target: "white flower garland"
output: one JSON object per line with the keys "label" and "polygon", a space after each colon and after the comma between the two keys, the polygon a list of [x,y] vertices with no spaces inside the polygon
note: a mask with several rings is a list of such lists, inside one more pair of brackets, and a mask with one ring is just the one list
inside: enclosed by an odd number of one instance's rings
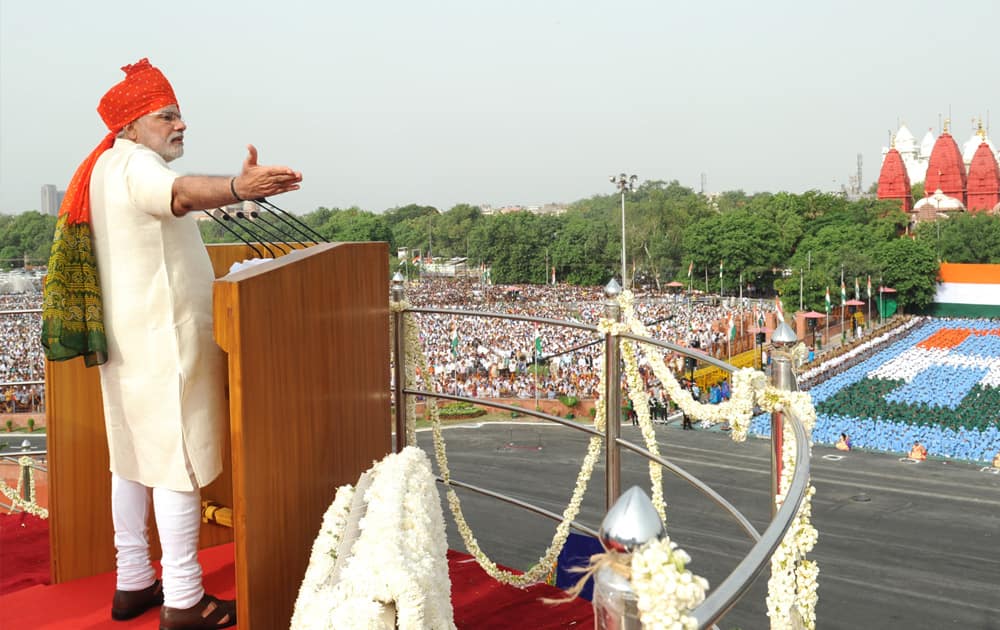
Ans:
{"label": "white flower garland", "polygon": [[332,587],[333,569],[337,559],[337,549],[344,532],[354,494],[354,486],[346,485],[337,489],[334,501],[328,508],[324,515],[319,533],[313,545],[308,566],[294,607],[291,628],[326,628],[330,610],[329,591]]}
{"label": "white flower garland", "polygon": [[349,556],[340,562],[339,580],[333,583],[337,563],[336,552],[344,533],[355,492],[350,486],[340,488],[317,537],[290,627],[309,630],[349,628],[387,630],[454,629],[444,521],[430,461],[420,448],[408,447],[398,453],[389,455],[370,469],[371,482],[364,494],[365,513],[358,523],[359,533],[350,550]]}
{"label": "white flower garland", "polygon": [[[435,400],[428,402],[431,418],[435,455],[441,476],[446,486],[448,502],[458,530],[468,551],[486,573],[501,583],[523,587],[543,581],[554,568],[570,531],[570,525],[577,517],[591,475],[602,450],[603,437],[593,435],[589,441],[587,452],[582,463],[571,498],[563,513],[563,519],[557,526],[550,545],[534,566],[524,573],[517,573],[503,570],[483,552],[464,515],[459,498],[450,484],[450,474],[445,443],[442,433],[440,417]],[[428,380],[430,376],[428,363],[419,341],[419,336],[410,332],[418,328],[408,313],[406,344],[407,357],[412,357]],[[594,426],[599,431],[604,431],[605,415],[603,397],[597,400]],[[599,391],[603,392],[605,376],[603,368],[600,372]]]}
{"label": "white flower garland", "polygon": [[[36,501],[36,493],[34,473],[34,460],[28,456],[23,456],[18,459],[19,469],[17,488],[13,489],[2,480],[0,480],[0,492],[11,501],[9,512],[13,512],[14,509],[19,509],[24,512],[43,519],[47,519],[49,515],[48,510],[40,506]],[[22,498],[24,473],[26,469],[29,483],[28,500]]]}
{"label": "white flower garland", "polygon": [[[811,523],[811,499],[816,489],[810,484],[801,505],[782,541],[771,557],[771,576],[768,582],[768,596],[766,600],[772,629],[783,629],[796,627],[815,628],[815,608],[818,601],[818,566],[815,561],[807,560],[807,555],[814,547],[819,534]],[[810,432],[815,423],[815,412],[808,394],[800,392],[785,392],[769,388],[764,397],[765,401],[764,407],[772,412],[781,411],[787,406],[792,409]],[[776,504],[779,508],[783,502],[793,479],[796,463],[796,438],[786,415],[783,419],[782,471]]]}
{"label": "white flower garland", "polygon": [[[416,445],[416,399],[412,396],[405,396],[406,400],[405,428],[407,445]],[[405,331],[404,342],[405,353],[411,354],[411,347],[420,348],[419,337],[419,329],[411,315],[405,315],[406,320],[403,326]],[[403,365],[406,388],[413,388],[417,385],[416,368],[416,362],[408,360]],[[395,318],[390,316],[390,346],[395,360],[399,361],[399,357],[395,357],[395,342]],[[403,312],[411,306],[406,300],[398,302],[394,301],[390,303],[390,312]],[[397,383],[397,390],[401,392],[403,387]],[[397,397],[405,397],[400,393]],[[400,404],[398,399],[395,404]]]}
{"label": "white flower garland", "polygon": [[631,555],[631,583],[637,598],[637,606],[643,628],[648,630],[673,629],[696,630],[698,626],[695,618],[687,614],[704,601],[709,584],[704,578],[693,574],[685,568],[692,558],[666,536],[661,540],[653,540],[645,544]]}
{"label": "white flower garland", "polygon": [[[632,402],[634,412],[637,414],[640,430],[644,438],[647,449],[654,455],[660,455],[649,409],[648,396],[639,371],[636,358],[635,345],[627,340],[621,340],[620,345],[625,367],[626,380],[628,387],[628,394]],[[656,461],[650,460],[648,464],[651,488],[651,498],[653,505],[665,525],[666,523],[665,502],[663,494],[662,477],[662,467]]]}

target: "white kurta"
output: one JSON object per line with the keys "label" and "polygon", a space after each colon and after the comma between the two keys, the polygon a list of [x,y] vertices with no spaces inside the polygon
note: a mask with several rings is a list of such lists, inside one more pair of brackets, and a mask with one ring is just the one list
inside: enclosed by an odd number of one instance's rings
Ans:
{"label": "white kurta", "polygon": [[157,153],[125,139],[116,139],[114,146],[97,160],[90,185],[93,236],[102,292],[110,360],[100,368],[112,473],[144,485],[184,491],[209,484],[221,471],[220,448],[225,414],[223,353],[214,342],[212,327],[212,267],[193,216],[178,218],[171,213],[171,187],[177,176]]}

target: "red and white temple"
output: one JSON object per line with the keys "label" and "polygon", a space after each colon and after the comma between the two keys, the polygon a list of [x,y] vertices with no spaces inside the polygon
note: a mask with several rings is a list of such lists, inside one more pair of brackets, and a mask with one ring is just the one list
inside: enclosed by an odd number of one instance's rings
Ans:
{"label": "red and white temple", "polygon": [[[973,137],[960,149],[955,139],[949,132],[949,122],[945,121],[943,133],[934,141],[928,154],[928,148],[932,139],[931,131],[924,138],[918,151],[915,147],[912,135],[904,124],[890,146],[885,152],[878,182],[878,198],[898,200],[902,210],[910,215],[913,223],[944,218],[958,212],[1000,212],[1000,157],[989,140],[981,122]],[[913,203],[912,184],[924,182],[924,197]],[[902,146],[896,146],[900,138]]]}

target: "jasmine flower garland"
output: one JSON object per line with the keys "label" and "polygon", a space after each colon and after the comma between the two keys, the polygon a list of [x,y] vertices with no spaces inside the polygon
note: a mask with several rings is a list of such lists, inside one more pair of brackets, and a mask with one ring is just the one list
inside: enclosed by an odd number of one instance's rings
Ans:
{"label": "jasmine flower garland", "polygon": [[[47,509],[37,504],[35,500],[36,495],[34,473],[34,460],[28,456],[23,456],[18,459],[18,463],[21,468],[19,472],[16,490],[11,488],[4,481],[0,479],[0,492],[11,501],[10,511],[18,508],[24,512],[43,519],[47,519],[49,514]],[[29,482],[28,499],[22,498],[24,473],[26,469]]]}
{"label": "jasmine flower garland", "polygon": [[352,503],[358,505],[356,491],[349,486],[342,487],[324,519],[297,602],[291,625],[298,630],[353,628],[377,630],[454,629],[444,523],[430,461],[421,449],[407,446],[399,453],[389,455],[369,469],[371,481],[363,495],[364,515],[356,514],[358,533],[346,557],[337,558],[336,553],[351,516]]}
{"label": "jasmine flower garland", "polygon": [[692,574],[685,566],[691,561],[691,557],[667,537],[660,540],[655,539],[643,545],[631,555],[631,582],[637,597],[637,607],[643,628],[647,630],[670,630],[675,629],[694,630],[698,628],[696,619],[687,614],[704,601],[709,584],[704,578]]}
{"label": "jasmine flower garland", "polygon": [[[654,455],[660,456],[655,433],[650,415],[648,397],[637,363],[634,344],[627,340],[621,340],[620,345],[625,367],[626,380],[628,387],[628,394],[633,404],[633,408],[637,415],[641,432],[644,438],[647,449]],[[665,503],[662,484],[662,466],[651,459],[648,464],[651,488],[652,502],[662,521],[666,524]]]}
{"label": "jasmine flower garland", "polygon": [[291,628],[326,628],[332,606],[330,595],[333,573],[337,558],[336,551],[344,532],[354,494],[354,486],[346,485],[337,489],[333,503],[329,506],[323,517],[319,533],[313,544],[309,562],[294,608],[291,624]]}

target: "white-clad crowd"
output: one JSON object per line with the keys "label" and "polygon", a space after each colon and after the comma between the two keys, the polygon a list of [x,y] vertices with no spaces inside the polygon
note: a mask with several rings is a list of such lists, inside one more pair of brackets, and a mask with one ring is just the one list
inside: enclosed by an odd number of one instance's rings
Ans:
{"label": "white-clad crowd", "polygon": [[[599,397],[598,363],[604,346],[600,335],[579,329],[497,318],[426,314],[417,314],[422,345],[434,375],[435,392],[483,398],[536,397],[536,379],[531,367],[537,359],[548,367],[537,380],[537,397],[554,399],[562,394],[588,400]],[[444,308],[540,317],[596,325],[604,310],[605,297],[599,287],[528,285],[485,286],[465,279],[426,279],[406,285],[407,301],[416,308]],[[636,311],[654,338],[688,346],[696,339],[701,350],[711,352],[725,346],[729,317],[751,312],[750,304],[716,305],[689,301],[677,294],[637,293],[635,303]],[[663,393],[646,369],[649,393],[662,399]],[[679,356],[668,357],[679,372],[683,365]],[[536,352],[536,338],[540,339],[540,354]]]}
{"label": "white-clad crowd", "polygon": [[[13,385],[9,384],[44,380],[44,353],[40,343],[41,317],[38,313],[5,314],[0,317],[0,383],[7,383],[0,390],[0,411],[9,412],[39,411],[42,407],[44,396],[44,385]],[[17,311],[41,308],[41,292],[34,292],[0,294],[0,311]]]}

